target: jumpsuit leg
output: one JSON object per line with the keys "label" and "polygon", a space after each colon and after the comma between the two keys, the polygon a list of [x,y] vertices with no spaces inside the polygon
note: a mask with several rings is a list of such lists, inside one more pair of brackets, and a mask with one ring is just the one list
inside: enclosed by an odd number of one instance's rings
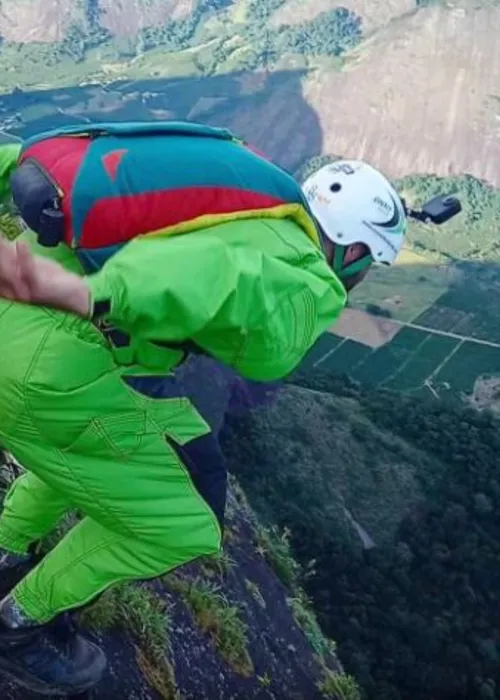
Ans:
{"label": "jumpsuit leg", "polygon": [[86,604],[113,584],[127,580],[151,578],[165,573],[199,557],[219,551],[221,541],[221,529],[214,513],[197,491],[188,472],[174,450],[167,447],[162,435],[154,435],[144,441],[139,452],[122,463],[105,455],[89,459],[87,455],[74,453],[66,456],[66,463],[60,463],[51,478],[56,481],[60,473],[69,470],[80,482],[74,497],[79,507],[87,514],[13,591],[14,599],[30,617],[40,622],[48,621],[60,612]]}
{"label": "jumpsuit leg", "polygon": [[62,517],[71,507],[66,497],[47,485],[32,473],[24,473],[16,479],[5,496],[2,513],[0,517],[0,547],[14,553],[21,554],[27,553],[29,546],[49,534],[54,528]]}
{"label": "jumpsuit leg", "polygon": [[[170,398],[152,399],[131,388],[124,378],[125,369],[117,365],[106,341],[89,322],[57,312],[15,305],[0,317],[3,348],[13,349],[22,330],[24,353],[29,346],[31,356],[7,370],[0,368],[0,436],[2,443],[25,468],[86,515],[16,587],[12,595],[27,615],[42,624],[61,612],[85,605],[113,584],[127,580],[152,578],[220,548],[226,484],[225,466],[209,427],[188,399],[173,393]],[[2,414],[12,417],[2,425]]]}

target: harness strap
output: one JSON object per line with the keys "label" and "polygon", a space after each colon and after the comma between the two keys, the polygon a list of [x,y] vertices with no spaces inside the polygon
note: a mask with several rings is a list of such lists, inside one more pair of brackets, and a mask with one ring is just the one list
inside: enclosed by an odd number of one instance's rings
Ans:
{"label": "harness strap", "polygon": [[338,245],[336,245],[335,248],[332,266],[333,270],[341,280],[345,279],[367,268],[373,261],[371,254],[366,255],[347,265],[344,265],[345,256],[347,251],[347,247]]}

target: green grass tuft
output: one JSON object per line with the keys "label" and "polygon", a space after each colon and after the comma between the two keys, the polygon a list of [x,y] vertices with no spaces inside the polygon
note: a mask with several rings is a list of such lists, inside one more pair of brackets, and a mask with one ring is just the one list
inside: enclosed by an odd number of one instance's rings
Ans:
{"label": "green grass tuft", "polygon": [[116,626],[128,631],[141,644],[141,648],[147,652],[148,656],[156,660],[162,659],[170,646],[169,640],[170,636],[171,623],[166,603],[148,589],[134,584],[124,584],[115,586],[107,591],[91,606],[82,612],[81,619],[83,624],[98,631],[104,631]]}
{"label": "green grass tuft", "polygon": [[324,697],[334,700],[361,700],[361,696],[359,688],[354,678],[347,674],[325,670],[325,678],[318,684],[318,688]]}
{"label": "green grass tuft", "polygon": [[174,576],[168,576],[165,581],[170,588],[181,595],[198,625],[211,636],[216,647],[224,660],[236,671],[247,678],[252,675],[254,669],[247,647],[247,627],[240,615],[240,610],[235,606],[230,604],[217,585],[199,578],[187,580]]}
{"label": "green grass tuft", "polygon": [[209,576],[215,575],[223,579],[235,566],[236,564],[234,560],[230,555],[226,549],[222,548],[216,554],[203,557],[200,562],[202,568],[205,574]]}
{"label": "green grass tuft", "polygon": [[174,668],[166,656],[170,648],[171,619],[166,603],[148,589],[134,584],[126,584],[113,587],[104,593],[96,602],[81,613],[80,618],[83,625],[98,632],[103,632],[117,627],[129,633],[137,642],[136,651],[138,664],[150,685],[155,689],[164,700],[177,700],[178,694],[176,687]]}
{"label": "green grass tuft", "polygon": [[286,529],[280,534],[276,527],[270,527],[258,526],[256,534],[258,543],[257,550],[261,555],[265,557],[283,584],[287,586],[292,592],[298,588],[301,568],[293,557],[289,540],[290,532]]}
{"label": "green grass tuft", "polygon": [[288,598],[288,602],[292,610],[295,620],[306,636],[311,646],[320,659],[322,663],[327,663],[329,657],[335,653],[336,649],[336,645],[334,641],[327,638],[322,631],[314,613],[310,601],[306,598],[305,594],[301,593],[296,597]]}

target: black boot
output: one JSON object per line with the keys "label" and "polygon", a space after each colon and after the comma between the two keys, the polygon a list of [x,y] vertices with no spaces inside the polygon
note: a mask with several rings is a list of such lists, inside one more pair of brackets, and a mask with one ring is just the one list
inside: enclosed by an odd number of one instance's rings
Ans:
{"label": "black boot", "polygon": [[101,649],[78,633],[74,622],[70,613],[65,613],[46,625],[41,625],[28,621],[22,612],[11,598],[7,598],[0,605],[0,671],[17,683],[31,691],[43,695],[62,695],[83,693],[98,684],[106,668],[106,657]]}

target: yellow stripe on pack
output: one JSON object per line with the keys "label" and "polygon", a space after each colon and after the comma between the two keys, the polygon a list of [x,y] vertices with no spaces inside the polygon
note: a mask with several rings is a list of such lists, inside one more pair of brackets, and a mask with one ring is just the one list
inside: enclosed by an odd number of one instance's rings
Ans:
{"label": "yellow stripe on pack", "polygon": [[269,218],[280,219],[289,218],[293,220],[299,225],[314,244],[319,248],[321,247],[320,239],[316,225],[303,206],[297,203],[277,205],[276,207],[234,212],[222,214],[210,214],[204,215],[160,229],[146,233],[144,236],[168,236],[179,235],[192,232],[200,229],[212,227],[225,222],[245,219],[262,218]]}

